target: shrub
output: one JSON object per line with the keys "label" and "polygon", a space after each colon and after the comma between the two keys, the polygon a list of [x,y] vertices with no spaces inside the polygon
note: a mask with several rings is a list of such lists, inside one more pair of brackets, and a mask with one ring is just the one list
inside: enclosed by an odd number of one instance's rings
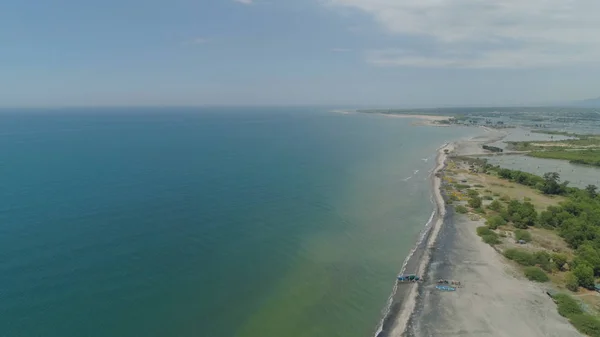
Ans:
{"label": "shrub", "polygon": [[591,290],[594,289],[594,276],[592,267],[584,263],[580,263],[574,268],[573,273],[578,280],[579,286],[586,288]]}
{"label": "shrub", "polygon": [[532,200],[532,199],[528,197],[524,197],[524,201],[527,202],[531,202]]}
{"label": "shrub", "polygon": [[473,208],[480,208],[482,205],[482,200],[480,197],[476,196],[472,197],[471,197],[468,202],[469,206]]}
{"label": "shrub", "polygon": [[551,262],[551,258],[549,254],[547,252],[543,251],[539,251],[533,254],[534,262],[535,264],[540,266],[544,271],[551,272],[552,270],[553,265]]}
{"label": "shrub", "polygon": [[558,294],[553,296],[553,298],[557,304],[559,314],[563,316],[568,318],[574,315],[582,314],[583,312],[578,302],[571,297],[566,294]]}
{"label": "shrub", "polygon": [[502,204],[497,200],[493,200],[488,207],[490,209],[497,212],[501,211],[503,208]]}
{"label": "shrub", "polygon": [[472,187],[470,185],[462,184],[455,184],[455,188],[459,190],[467,188],[468,188]]}
{"label": "shrub", "polygon": [[488,244],[493,245],[500,244],[501,242],[501,241],[496,233],[493,233],[489,235],[485,235],[481,236],[483,241],[484,242]]}
{"label": "shrub", "polygon": [[481,227],[477,227],[476,231],[479,236],[488,235],[494,233],[489,227],[485,226],[479,226]]}
{"label": "shrub", "polygon": [[549,279],[545,272],[541,269],[537,267],[525,267],[524,272],[525,276],[530,280],[537,282],[545,282],[549,281]]}
{"label": "shrub", "polygon": [[591,315],[587,314],[581,314],[577,315],[573,315],[569,318],[572,324],[581,332],[589,336],[596,337],[600,336],[600,321],[595,317]]}
{"label": "shrub", "polygon": [[475,212],[481,214],[485,215],[486,213],[486,211],[481,207],[474,209]]}
{"label": "shrub", "polygon": [[566,284],[566,288],[574,292],[578,291],[579,285],[579,281],[575,275],[573,273],[569,272],[565,277]]}
{"label": "shrub", "polygon": [[466,214],[468,211],[468,210],[465,206],[461,205],[459,205],[455,207],[455,211],[458,213],[462,214]]}
{"label": "shrub", "polygon": [[508,249],[504,251],[504,256],[510,260],[512,260],[523,266],[531,266],[535,265],[535,260],[533,255],[523,250],[515,249]]}
{"label": "shrub", "polygon": [[487,200],[493,200],[493,197],[489,195],[486,195],[482,197],[484,198],[482,199]]}
{"label": "shrub", "polygon": [[563,254],[557,253],[551,255],[551,257],[553,262],[558,270],[562,270],[563,266],[567,263],[567,256]]}
{"label": "shrub", "polygon": [[481,226],[477,228],[477,234],[482,238],[483,242],[487,243],[488,244],[493,245],[501,243],[501,242],[497,234],[490,229],[489,227],[485,226]]}
{"label": "shrub", "polygon": [[475,184],[474,187],[479,188],[483,188],[484,186],[480,184]]}
{"label": "shrub", "polygon": [[501,198],[500,196],[500,200],[506,202],[508,202],[512,199],[507,195],[503,195]]}
{"label": "shrub", "polygon": [[506,221],[500,216],[498,215],[496,215],[491,217],[486,221],[486,225],[490,228],[493,229],[497,229],[498,227],[506,225]]}
{"label": "shrub", "polygon": [[526,230],[520,229],[514,230],[515,238],[517,241],[522,240],[526,242],[531,242],[532,240],[531,233]]}
{"label": "shrub", "polygon": [[479,192],[475,190],[471,189],[468,189],[467,191],[467,195],[472,198],[475,197],[479,196]]}

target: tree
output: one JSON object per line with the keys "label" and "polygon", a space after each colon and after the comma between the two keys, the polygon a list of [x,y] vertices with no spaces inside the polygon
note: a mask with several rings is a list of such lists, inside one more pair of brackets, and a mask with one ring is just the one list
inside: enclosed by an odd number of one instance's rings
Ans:
{"label": "tree", "polygon": [[594,289],[594,275],[592,267],[584,263],[580,263],[574,268],[573,273],[578,280],[579,286],[592,290]]}
{"label": "tree", "polygon": [[585,189],[588,194],[589,197],[592,198],[596,198],[597,194],[597,186],[590,184],[591,185],[587,185]]}
{"label": "tree", "polygon": [[544,174],[543,178],[544,180],[544,184],[542,190],[543,194],[550,194],[552,195],[557,194],[561,194],[561,185],[558,183],[560,179],[560,177],[559,173],[555,172],[549,172]]}
{"label": "tree", "polygon": [[587,264],[594,269],[594,275],[600,275],[600,256],[597,250],[593,247],[591,243],[586,242],[578,247],[577,251],[576,264],[578,265],[582,263]]}
{"label": "tree", "polygon": [[533,204],[529,202],[522,203],[517,200],[512,200],[508,203],[507,212],[510,221],[518,228],[525,229],[529,226],[534,226],[537,220],[538,215]]}

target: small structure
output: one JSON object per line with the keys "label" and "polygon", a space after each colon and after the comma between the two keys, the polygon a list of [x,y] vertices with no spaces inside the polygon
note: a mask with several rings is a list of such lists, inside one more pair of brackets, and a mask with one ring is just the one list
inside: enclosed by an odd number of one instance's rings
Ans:
{"label": "small structure", "polygon": [[518,243],[524,245],[522,244],[526,244],[526,241],[524,240],[518,240]]}

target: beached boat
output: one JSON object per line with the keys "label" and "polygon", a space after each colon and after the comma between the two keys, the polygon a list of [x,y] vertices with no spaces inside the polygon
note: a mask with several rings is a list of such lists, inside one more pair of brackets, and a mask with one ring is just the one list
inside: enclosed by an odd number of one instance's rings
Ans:
{"label": "beached boat", "polygon": [[439,290],[444,291],[454,291],[457,289],[454,287],[442,285],[438,285],[435,287]]}
{"label": "beached boat", "polygon": [[399,282],[416,282],[420,280],[419,276],[418,276],[414,274],[409,274],[405,275],[399,275],[398,278],[397,278]]}

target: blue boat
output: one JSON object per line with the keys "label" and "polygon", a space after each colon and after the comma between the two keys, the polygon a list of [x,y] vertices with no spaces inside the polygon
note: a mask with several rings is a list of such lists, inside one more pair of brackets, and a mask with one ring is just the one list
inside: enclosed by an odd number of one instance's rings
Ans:
{"label": "blue boat", "polygon": [[435,287],[439,290],[444,291],[454,291],[457,289],[454,287],[443,285],[438,285]]}

